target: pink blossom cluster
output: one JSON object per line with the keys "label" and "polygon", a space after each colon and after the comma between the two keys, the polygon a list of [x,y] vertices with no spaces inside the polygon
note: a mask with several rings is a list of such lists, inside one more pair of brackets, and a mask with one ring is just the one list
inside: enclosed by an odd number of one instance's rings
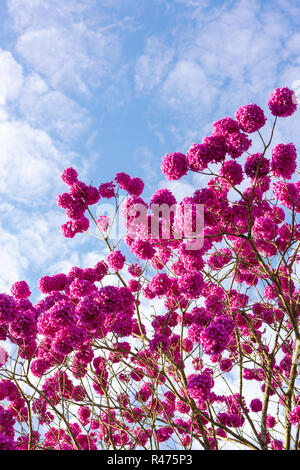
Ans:
{"label": "pink blossom cluster", "polygon": [[[207,186],[198,188],[190,195],[178,201],[168,187],[155,190],[148,200],[143,196],[144,182],[123,172],[118,172],[113,180],[95,187],[78,180],[76,169],[67,168],[60,178],[70,189],[57,197],[57,202],[69,219],[61,230],[67,238],[87,230],[92,220],[100,230],[109,254],[91,267],[83,268],[74,265],[68,272],[42,276],[37,283],[41,297],[34,303],[28,284],[23,280],[13,283],[10,293],[0,293],[0,339],[14,348],[12,353],[4,350],[4,363],[0,365],[0,450],[42,449],[73,450],[167,448],[172,445],[185,449],[196,443],[208,450],[220,449],[226,441],[254,449],[293,449],[300,419],[299,372],[295,360],[299,339],[300,294],[296,264],[299,260],[300,222],[300,184],[295,179],[297,153],[293,143],[276,145],[270,153],[262,134],[267,117],[262,109],[254,103],[238,108],[234,119],[228,116],[214,123],[212,133],[185,153],[175,152],[163,156],[161,170],[167,179],[175,182],[190,172],[211,172]],[[91,209],[101,198],[114,200],[127,232],[123,243],[115,244],[109,235],[110,218],[103,215],[96,219]],[[274,91],[268,101],[269,110],[276,118],[290,116],[297,108],[292,90],[281,88]],[[252,153],[249,135],[258,131],[262,139],[263,151]],[[196,232],[199,204],[203,207],[203,231]],[[123,190],[125,199],[121,205],[117,201]],[[276,429],[284,422],[284,434]],[[238,381],[237,393],[231,382]],[[188,221],[189,232],[182,230]]]}
{"label": "pink blossom cluster", "polygon": [[291,179],[296,169],[296,165],[297,155],[296,149],[293,143],[287,144],[280,144],[276,146],[272,149],[272,170],[277,178]]}

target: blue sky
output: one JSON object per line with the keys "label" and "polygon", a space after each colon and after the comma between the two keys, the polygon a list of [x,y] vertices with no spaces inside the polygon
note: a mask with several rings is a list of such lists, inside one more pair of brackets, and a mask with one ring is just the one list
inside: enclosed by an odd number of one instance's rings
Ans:
{"label": "blue sky", "polygon": [[[104,250],[91,238],[83,236],[68,241],[61,236],[60,226],[66,219],[55,203],[55,196],[65,189],[58,177],[66,166],[74,166],[83,180],[98,185],[113,178],[118,170],[144,178],[146,198],[157,187],[166,184],[160,172],[161,157],[166,153],[177,151],[186,152],[192,144],[211,132],[213,122],[227,115],[232,115],[239,106],[255,101],[267,111],[266,100],[275,87],[288,86],[300,92],[300,1],[275,0],[271,1],[133,0],[0,0],[0,241],[2,252],[0,258],[0,291],[7,290],[12,282],[26,278],[33,286],[42,275],[67,270],[71,265],[92,266]],[[281,123],[273,141],[291,141],[300,146],[298,113]],[[171,186],[178,197],[205,183],[197,176],[190,175]]]}

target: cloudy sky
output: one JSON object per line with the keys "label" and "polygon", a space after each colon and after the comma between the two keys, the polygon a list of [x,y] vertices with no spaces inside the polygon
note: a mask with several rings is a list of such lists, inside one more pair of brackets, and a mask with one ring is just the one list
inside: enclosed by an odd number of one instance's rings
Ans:
{"label": "cloudy sky", "polygon": [[[155,187],[164,185],[159,166],[163,154],[177,151],[186,152],[192,144],[211,132],[213,122],[227,115],[232,115],[239,106],[254,102],[266,109],[267,98],[274,88],[288,86],[300,93],[300,0],[274,0],[205,1],[197,0],[0,0],[0,291],[7,290],[12,282],[25,279],[35,286],[39,277],[68,269],[72,265],[89,266],[100,256],[102,248],[93,239],[82,236],[68,241],[61,236],[60,225],[66,220],[55,202],[56,195],[65,189],[58,177],[66,166],[74,165],[83,181],[97,185],[112,179],[118,170],[145,179],[147,197]],[[297,114],[281,122],[275,140],[300,142],[300,119]],[[181,195],[202,183],[194,177],[188,176],[174,186],[176,194]]]}

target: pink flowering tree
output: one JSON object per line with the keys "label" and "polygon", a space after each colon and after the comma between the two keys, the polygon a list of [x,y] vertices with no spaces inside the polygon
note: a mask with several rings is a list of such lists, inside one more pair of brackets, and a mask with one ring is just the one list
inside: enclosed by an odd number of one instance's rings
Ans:
{"label": "pink flowering tree", "polygon": [[[287,118],[297,110],[295,94],[289,88],[279,88],[272,93],[268,102],[271,118],[268,123],[263,110],[255,104],[244,105],[236,111],[234,118],[226,117],[214,123],[211,135],[203,138],[202,143],[192,145],[186,155],[179,152],[168,154],[162,159],[161,171],[169,181],[179,180],[190,171],[207,177],[208,184],[179,202],[167,188],[156,190],[148,202],[142,198],[144,184],[141,179],[121,173],[98,187],[90,186],[79,180],[74,168],[66,168],[61,177],[69,190],[57,197],[57,203],[69,219],[62,227],[63,236],[71,238],[87,231],[98,237],[109,254],[92,267],[74,267],[68,272],[41,277],[38,284],[42,299],[33,304],[29,299],[31,293],[26,281],[15,282],[10,293],[0,293],[0,401],[0,449],[195,449],[216,450],[226,448],[290,450],[299,448],[300,415],[299,370],[299,294],[300,196],[300,183],[296,176],[297,153],[293,142],[271,146],[275,127],[281,117]],[[101,198],[114,206],[113,215],[96,214],[95,206]],[[114,239],[113,228],[120,214],[125,231],[123,239]],[[260,140],[261,152],[251,152],[252,136]]]}

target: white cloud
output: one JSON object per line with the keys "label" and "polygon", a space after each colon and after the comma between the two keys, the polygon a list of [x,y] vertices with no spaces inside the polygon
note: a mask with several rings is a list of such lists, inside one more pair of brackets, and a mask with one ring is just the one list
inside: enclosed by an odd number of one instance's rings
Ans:
{"label": "white cloud", "polygon": [[211,104],[212,99],[216,96],[217,90],[215,86],[209,83],[209,79],[201,66],[194,62],[189,60],[179,60],[169,74],[163,86],[163,92],[169,104],[173,107],[180,107],[184,103],[187,105],[199,106],[201,105],[207,107]]}
{"label": "white cloud", "polygon": [[28,265],[28,261],[26,257],[20,248],[19,240],[17,236],[10,233],[6,230],[0,226],[0,243],[1,247],[0,268],[0,292],[6,291],[7,293],[10,289],[10,286],[15,282],[21,280]]}
{"label": "white cloud", "polygon": [[0,122],[0,163],[1,167],[0,180],[0,193],[5,194],[8,198],[12,200],[30,203],[35,205],[52,191],[53,185],[55,186],[61,160],[61,156],[55,147],[50,137],[43,131],[30,127],[27,123],[11,121],[9,122]]}
{"label": "white cloud", "polygon": [[135,82],[137,91],[150,91],[161,83],[161,81],[167,73],[170,64],[174,55],[174,51],[160,42],[159,38],[153,37],[152,38],[148,38],[145,49],[145,53],[137,59],[135,70]]}
{"label": "white cloud", "polygon": [[55,28],[51,28],[42,30],[31,30],[27,31],[19,38],[16,46],[17,50],[36,71],[47,77],[52,86],[75,89],[78,88],[80,92],[88,92],[81,75],[89,66],[89,60],[82,45],[76,40],[73,42],[70,36],[74,36],[74,32],[68,35],[66,30]]}
{"label": "white cloud", "polygon": [[75,21],[79,21],[83,18],[86,18],[86,14],[94,8],[97,0],[85,0],[85,2],[81,2],[77,0],[64,0],[64,2],[60,2],[59,0],[7,0],[7,7],[10,15],[12,16],[15,28],[18,31],[22,31],[27,28],[41,28],[46,26],[50,26],[58,24],[64,24],[67,20],[71,19]]}
{"label": "white cloud", "polygon": [[43,0],[8,0],[8,10],[18,36],[16,46],[17,51],[35,71],[46,77],[51,86],[66,92],[74,91],[87,94],[90,86],[99,85],[101,79],[110,73],[119,57],[119,48],[118,35],[114,30],[120,30],[121,24],[109,28],[102,26],[101,9],[93,0],[89,0],[83,3],[75,0],[68,0],[64,2]]}
{"label": "white cloud", "polygon": [[21,99],[24,99],[24,94],[27,95],[27,94],[32,95],[42,95],[49,91],[49,88],[46,82],[36,73],[32,73],[26,77],[23,87]]}
{"label": "white cloud", "polygon": [[108,253],[106,247],[103,242],[100,246],[101,246],[101,251],[99,250],[95,251],[91,251],[82,255],[82,265],[84,268],[87,267],[92,267],[97,263],[106,257]]}
{"label": "white cloud", "polygon": [[26,213],[18,207],[11,209],[7,203],[3,208],[1,203],[0,210],[3,227],[10,223],[14,222],[14,226],[7,229],[0,227],[0,243],[2,249],[0,263],[0,290],[8,290],[13,283],[24,278],[35,289],[38,279],[44,275],[52,275],[59,272],[68,272],[71,267],[75,265],[83,268],[92,267],[105,256],[104,244],[100,244],[99,249],[90,250],[95,240],[88,235],[84,234],[77,235],[73,240],[64,238],[60,229],[61,224],[65,222],[65,217],[62,210],[50,210],[43,213],[37,210]]}
{"label": "white cloud", "polygon": [[176,3],[183,4],[186,6],[190,7],[205,8],[208,6],[209,6],[209,1],[199,0],[174,0],[175,2]]}
{"label": "white cloud", "polygon": [[59,91],[50,91],[45,82],[38,74],[32,74],[26,78],[19,103],[20,110],[25,117],[28,123],[32,124],[49,132],[63,140],[69,140],[79,136],[81,132],[89,125],[90,121],[86,110],[74,101]]}
{"label": "white cloud", "polygon": [[161,180],[159,184],[160,189],[161,188],[166,188],[170,190],[173,194],[178,202],[180,202],[184,197],[191,196],[194,192],[196,188],[194,186],[187,182],[177,181],[173,181]]}
{"label": "white cloud", "polygon": [[23,75],[22,66],[17,63],[9,51],[5,51],[0,49],[0,105],[5,105],[7,101],[11,101],[17,98],[19,94],[23,81]]}
{"label": "white cloud", "polygon": [[60,273],[68,273],[70,269],[74,266],[78,266],[79,264],[79,258],[78,253],[73,253],[66,259],[60,259],[60,260],[53,263],[49,266],[49,273],[53,274]]}
{"label": "white cloud", "polygon": [[[135,156],[135,160],[138,164],[142,170],[144,175],[143,181],[144,180],[147,186],[152,187],[156,183],[159,169],[159,165],[157,165],[158,160],[156,155],[152,152],[150,148],[146,146],[142,146],[136,148],[134,155]],[[159,173],[160,177],[162,175]]]}
{"label": "white cloud", "polygon": [[[169,113],[174,127],[179,130],[174,137],[181,145],[187,143],[187,137],[199,132],[214,117],[216,121],[228,114],[232,115],[239,106],[253,102],[265,108],[269,94],[275,88],[281,86],[291,86],[292,81],[299,79],[299,33],[293,33],[293,17],[288,10],[288,3],[284,0],[273,3],[266,2],[262,5],[255,1],[242,0],[217,6],[210,4],[208,9],[206,3],[195,0],[177,0],[184,5],[182,12],[186,28],[182,29],[182,17],[174,21],[173,27],[169,36],[161,34],[157,37],[163,54],[154,54],[147,43],[143,52],[136,62],[136,84],[138,91],[147,92],[148,88],[155,92],[159,108]],[[300,12],[300,5],[293,4],[294,10]],[[172,57],[172,61],[166,62],[164,57]],[[174,4],[169,3],[170,9],[174,12]],[[202,131],[198,139],[203,136]],[[166,68],[169,72],[166,77]]]}
{"label": "white cloud", "polygon": [[[48,211],[47,213],[43,214],[36,212],[29,214],[22,223],[18,223],[18,229],[17,234],[22,252],[25,253],[32,266],[33,269],[38,270],[41,268],[46,269],[47,265],[51,264],[53,260],[71,250],[72,243],[67,244],[67,240],[63,237],[60,231],[60,227],[63,217],[58,211]],[[19,214],[18,220],[21,221],[23,214]]]}

